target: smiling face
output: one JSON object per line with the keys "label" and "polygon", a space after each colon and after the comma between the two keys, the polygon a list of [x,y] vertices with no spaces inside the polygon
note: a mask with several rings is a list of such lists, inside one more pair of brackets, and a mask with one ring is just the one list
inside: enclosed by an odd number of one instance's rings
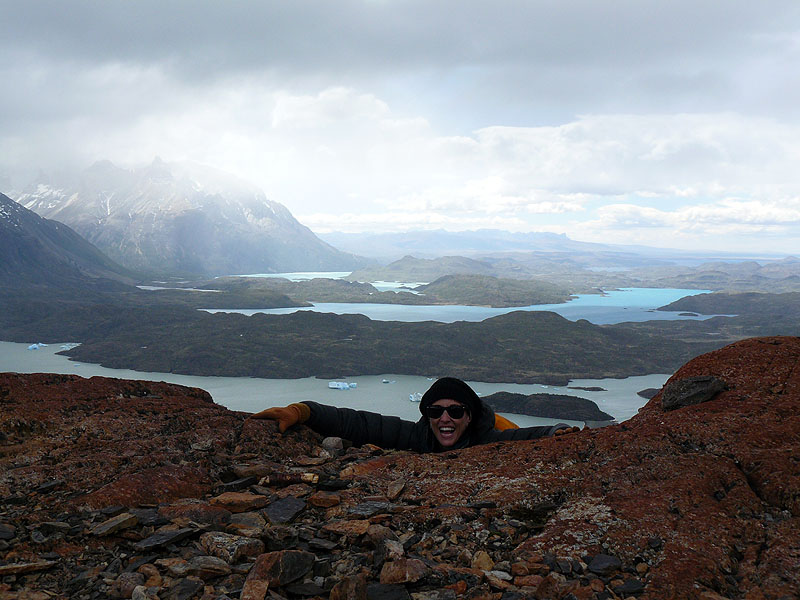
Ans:
{"label": "smiling face", "polygon": [[[456,444],[466,430],[470,423],[471,417],[468,412],[464,412],[464,415],[460,419],[455,419],[445,410],[439,418],[433,418],[429,417],[429,423],[434,435],[443,448],[450,447]],[[448,407],[451,406],[464,406],[460,403],[451,399],[439,399],[430,406]]]}

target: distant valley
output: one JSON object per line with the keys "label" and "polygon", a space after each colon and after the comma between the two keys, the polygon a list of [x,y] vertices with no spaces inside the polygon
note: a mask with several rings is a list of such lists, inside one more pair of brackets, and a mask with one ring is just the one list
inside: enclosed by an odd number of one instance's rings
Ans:
{"label": "distant valley", "polygon": [[450,256],[429,259],[406,256],[387,265],[360,269],[350,275],[350,280],[429,281],[452,274],[468,274],[510,279],[531,280],[548,283],[576,293],[597,293],[605,290],[626,287],[645,287],[691,289],[738,292],[742,291],[781,292],[800,291],[800,258],[790,257],[766,261],[746,260],[705,262],[695,265],[659,264],[646,267],[626,268],[618,265],[625,261],[619,256],[605,256],[606,265],[616,265],[609,270],[586,268],[587,257],[577,254],[531,252],[467,258]]}

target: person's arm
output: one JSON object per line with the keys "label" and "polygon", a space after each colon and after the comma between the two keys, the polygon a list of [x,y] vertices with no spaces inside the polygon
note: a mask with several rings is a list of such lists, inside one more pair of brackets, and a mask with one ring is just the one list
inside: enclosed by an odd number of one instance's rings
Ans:
{"label": "person's arm", "polygon": [[535,426],[512,429],[500,430],[493,430],[488,433],[485,440],[481,440],[481,443],[510,440],[528,440],[574,432],[580,430],[576,427],[571,427],[563,422],[556,425]]}
{"label": "person's arm", "polygon": [[358,446],[369,443],[385,448],[422,451],[422,441],[419,429],[414,423],[392,416],[384,416],[377,413],[330,406],[309,401],[305,401],[284,407],[270,408],[250,416],[254,419],[271,419],[277,421],[281,432],[296,424],[303,423],[321,435],[342,437],[351,441]]}
{"label": "person's arm", "polygon": [[358,446],[368,443],[385,448],[420,451],[422,449],[419,429],[415,423],[401,419],[395,416],[386,416],[373,412],[336,407],[308,401],[302,403],[310,408],[310,416],[305,424],[318,433],[328,436],[338,436],[349,440]]}

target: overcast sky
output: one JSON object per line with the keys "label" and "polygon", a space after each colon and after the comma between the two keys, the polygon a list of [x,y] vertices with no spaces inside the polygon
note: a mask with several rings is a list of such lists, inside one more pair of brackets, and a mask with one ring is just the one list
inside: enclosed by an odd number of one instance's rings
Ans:
{"label": "overcast sky", "polygon": [[190,160],[217,167],[252,181],[316,232],[494,228],[565,233],[573,239],[670,247],[800,253],[800,3],[796,0],[524,0],[352,0],[0,1],[0,183],[17,184],[24,173],[61,167],[84,168],[103,158],[125,167],[151,162],[156,155],[167,161]]}

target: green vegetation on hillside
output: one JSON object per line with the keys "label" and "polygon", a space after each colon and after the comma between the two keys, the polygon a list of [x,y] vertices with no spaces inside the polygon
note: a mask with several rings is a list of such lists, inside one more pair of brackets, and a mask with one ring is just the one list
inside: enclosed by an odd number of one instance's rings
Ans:
{"label": "green vegetation on hillside", "polygon": [[448,275],[439,278],[427,285],[421,286],[417,290],[442,302],[447,302],[455,304],[480,305],[498,307],[525,306],[540,304],[564,303],[570,299],[570,293],[564,288],[550,283],[532,280],[501,279],[483,275]]}

